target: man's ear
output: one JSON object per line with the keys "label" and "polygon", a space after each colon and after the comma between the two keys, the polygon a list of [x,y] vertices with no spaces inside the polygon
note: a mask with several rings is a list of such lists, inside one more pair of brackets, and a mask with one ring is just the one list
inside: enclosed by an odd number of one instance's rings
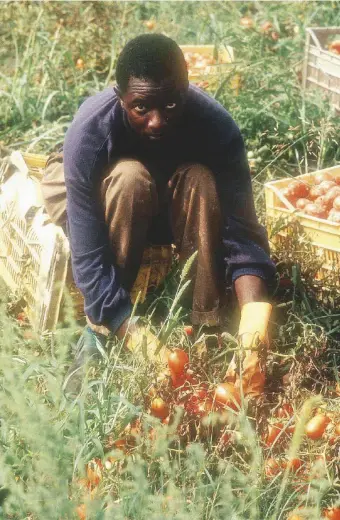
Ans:
{"label": "man's ear", "polygon": [[115,93],[116,93],[117,96],[122,107],[123,109],[124,107],[124,103],[122,99],[122,94],[118,86],[114,86],[113,88]]}

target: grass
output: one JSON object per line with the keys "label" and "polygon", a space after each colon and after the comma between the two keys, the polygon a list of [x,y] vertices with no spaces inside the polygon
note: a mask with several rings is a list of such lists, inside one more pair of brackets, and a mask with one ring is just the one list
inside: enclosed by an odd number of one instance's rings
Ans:
{"label": "grass", "polygon": [[[212,424],[194,424],[181,407],[173,407],[174,423],[166,427],[148,413],[151,385],[163,396],[169,396],[169,383],[158,379],[157,367],[129,355],[118,342],[110,343],[107,356],[90,372],[86,390],[77,403],[65,403],[60,387],[71,357],[70,346],[76,342],[81,327],[68,308],[65,320],[53,335],[38,337],[17,319],[17,309],[11,296],[1,303],[0,402],[0,517],[7,519],[51,520],[82,518],[78,507],[86,503],[87,519],[179,519],[286,520],[290,511],[302,507],[299,514],[320,520],[323,508],[340,504],[338,456],[339,443],[331,444],[331,430],[321,441],[312,441],[303,436],[303,426],[314,409],[321,406],[340,423],[340,399],[334,389],[339,377],[339,292],[331,278],[321,285],[313,278],[318,265],[307,239],[297,230],[291,230],[288,247],[273,246],[272,252],[283,280],[276,293],[266,395],[258,409],[244,401],[241,412],[224,418],[212,414]],[[1,9],[0,144],[16,149],[47,154],[62,144],[65,130],[83,99],[113,82],[116,57],[127,39],[148,30],[144,22],[152,19],[155,31],[165,32],[181,43],[221,43],[235,47],[236,62],[226,70],[212,94],[230,111],[243,132],[250,155],[254,191],[259,217],[264,220],[263,182],[339,163],[338,120],[326,101],[317,92],[305,94],[300,87],[305,31],[308,26],[340,26],[339,2],[298,2],[294,3],[254,2],[36,2],[4,2]],[[210,346],[208,352],[184,333],[185,311],[176,300],[180,275],[177,271],[139,308],[158,333],[161,329],[161,319],[171,316],[163,330],[169,347],[183,345],[201,381],[211,386],[222,379],[236,343],[228,334],[222,347]],[[290,420],[284,417],[278,441],[269,447],[264,441],[268,424],[276,421],[275,410],[284,399],[293,405],[297,425],[293,438],[288,435]],[[305,465],[296,475],[284,468],[268,478],[265,471],[270,457],[280,462],[288,456],[299,456]],[[99,486],[86,484],[86,464],[96,458],[102,462]],[[279,36],[278,41],[260,31],[260,27],[268,19]],[[228,86],[233,75],[238,74],[242,84],[238,97]],[[248,30],[239,24],[242,16],[251,16],[256,26]],[[225,445],[215,433],[217,427],[231,438]],[[230,314],[229,319],[232,333],[238,316]],[[76,68],[77,58],[84,60],[84,68]],[[141,422],[139,428],[133,427],[136,419]]]}

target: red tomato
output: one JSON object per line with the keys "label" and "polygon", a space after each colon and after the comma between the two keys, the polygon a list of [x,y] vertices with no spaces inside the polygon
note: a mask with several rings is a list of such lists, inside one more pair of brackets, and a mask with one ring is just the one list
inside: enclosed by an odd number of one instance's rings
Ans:
{"label": "red tomato", "polygon": [[153,400],[151,404],[151,414],[154,416],[163,420],[169,415],[169,408],[168,406],[162,398],[159,397],[154,399]]}
{"label": "red tomato", "polygon": [[320,439],[323,435],[330,420],[326,415],[321,414],[317,414],[308,422],[305,428],[306,433],[309,438],[315,440]]}
{"label": "red tomato", "polygon": [[233,384],[229,383],[220,383],[216,388],[214,396],[214,400],[219,404],[223,405],[230,408],[234,410],[238,410],[240,406],[241,401],[240,394]]}
{"label": "red tomato", "polygon": [[82,520],[86,520],[86,505],[84,504],[80,504],[82,505],[77,506],[76,511],[77,514],[79,519]]}
{"label": "red tomato", "polygon": [[306,183],[300,180],[293,180],[288,186],[288,190],[290,194],[293,198],[303,198],[308,196],[310,191],[310,186]]}
{"label": "red tomato", "polygon": [[322,172],[324,173],[318,172],[313,178],[314,183],[317,184],[321,184],[323,181],[328,180],[333,180],[333,176],[328,172]]}
{"label": "red tomato", "polygon": [[268,458],[265,462],[265,474],[267,478],[273,477],[278,474],[281,470],[281,467],[277,460],[273,458]]}
{"label": "red tomato", "polygon": [[327,192],[323,197],[323,202],[326,207],[328,210],[332,208],[334,201],[336,198],[336,197],[340,196],[340,186],[335,186],[328,191]]}
{"label": "red tomato", "polygon": [[329,508],[323,511],[323,513],[326,519],[331,520],[340,520],[340,509],[339,507],[335,507],[333,508]]}
{"label": "red tomato", "polygon": [[88,480],[93,486],[97,486],[102,478],[102,463],[100,459],[96,458],[89,461],[89,462],[86,466],[86,471]]}
{"label": "red tomato", "polygon": [[340,196],[337,196],[333,202],[333,208],[339,211],[340,211]]}
{"label": "red tomato", "polygon": [[296,204],[296,197],[292,196],[292,195],[288,187],[285,188],[281,190],[282,195],[294,205]]}
{"label": "red tomato", "polygon": [[192,336],[193,334],[193,327],[190,325],[186,325],[188,326],[184,326],[184,331],[187,336]]}
{"label": "red tomato", "polygon": [[82,70],[84,67],[84,62],[82,58],[78,58],[76,62],[76,67],[77,69]]}
{"label": "red tomato", "polygon": [[308,215],[319,218],[326,218],[327,216],[326,210],[325,210],[317,204],[310,203],[306,205],[304,209],[304,212]]}
{"label": "red tomato", "polygon": [[337,185],[340,185],[340,176],[338,176],[334,178],[335,181]]}
{"label": "red tomato", "polygon": [[296,208],[303,210],[308,203],[310,202],[309,199],[303,198],[299,198],[296,202]]}
{"label": "red tomato", "polygon": [[301,467],[303,466],[303,462],[301,459],[297,458],[291,458],[287,463],[287,467],[289,467],[290,468],[292,472],[298,472]]}
{"label": "red tomato", "polygon": [[183,350],[178,348],[176,348],[169,354],[168,359],[168,364],[170,371],[174,374],[178,375],[183,374],[186,366],[189,362],[189,358],[187,353]]}
{"label": "red tomato", "polygon": [[323,192],[323,194],[326,194],[331,188],[336,187],[336,183],[332,180],[323,180],[319,186],[320,188]]}
{"label": "red tomato", "polygon": [[336,54],[340,54],[340,40],[336,40],[332,42],[331,42],[329,46],[329,50],[332,52],[335,52]]}
{"label": "red tomato", "polygon": [[329,220],[336,223],[340,223],[340,211],[338,211],[334,209],[332,209],[329,213],[328,220]]}
{"label": "red tomato", "polygon": [[284,403],[281,407],[276,410],[275,415],[276,417],[281,418],[289,418],[294,414],[293,407],[288,403]]}
{"label": "red tomato", "polygon": [[261,26],[261,32],[266,33],[268,33],[273,27],[271,22],[269,21],[264,22]]}
{"label": "red tomato", "polygon": [[283,424],[282,423],[278,423],[276,424],[270,424],[268,427],[268,433],[266,437],[265,442],[268,447],[273,445],[277,438],[281,433],[283,428]]}
{"label": "red tomato", "polygon": [[312,187],[309,194],[309,198],[312,200],[314,200],[323,195],[324,193],[323,189],[321,189],[319,185],[315,186],[312,186]]}

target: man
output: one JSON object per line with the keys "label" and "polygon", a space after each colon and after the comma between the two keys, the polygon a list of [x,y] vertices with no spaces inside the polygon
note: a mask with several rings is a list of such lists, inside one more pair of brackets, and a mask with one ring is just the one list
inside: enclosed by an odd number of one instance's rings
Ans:
{"label": "man", "polygon": [[[148,244],[175,244],[182,262],[198,251],[191,275],[192,305],[192,324],[197,325],[220,326],[224,313],[226,284],[233,284],[241,311],[250,303],[252,316],[263,303],[268,306],[268,288],[275,276],[275,268],[270,259],[266,233],[258,223],[255,212],[249,171],[243,141],[237,125],[221,105],[198,88],[188,84],[187,67],[181,50],[173,40],[161,34],[140,35],[128,43],[119,56],[116,68],[116,87],[107,89],[89,98],[82,104],[66,134],[62,155],[52,156],[48,163],[43,183],[43,191],[47,210],[56,224],[65,225],[67,212],[67,233],[69,237],[74,278],[84,297],[89,327],[85,331],[69,375],[67,385],[78,391],[87,357],[95,350],[92,331],[124,337],[129,325],[129,333],[135,343],[140,337],[138,323],[129,323],[132,308],[129,293],[138,272],[144,248]],[[268,317],[247,332],[266,331]],[[150,349],[154,348],[153,338],[149,339]],[[234,371],[229,371],[229,377],[234,379]]]}

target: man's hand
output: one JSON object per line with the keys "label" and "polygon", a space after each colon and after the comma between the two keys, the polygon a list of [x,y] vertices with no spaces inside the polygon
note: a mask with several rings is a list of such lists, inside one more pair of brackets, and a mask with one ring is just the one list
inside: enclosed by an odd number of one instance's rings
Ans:
{"label": "man's hand", "polygon": [[[263,393],[265,381],[265,368],[264,364],[266,351],[269,346],[268,331],[268,326],[272,308],[270,304],[266,302],[267,296],[266,286],[263,280],[257,277],[249,275],[245,275],[237,279],[235,283],[235,289],[241,310],[241,316],[238,334],[241,350],[244,355],[242,362],[242,386],[246,395],[256,397]],[[226,379],[239,386],[240,382],[238,371],[237,357],[235,354],[227,370]],[[261,353],[258,349],[262,349]]]}

